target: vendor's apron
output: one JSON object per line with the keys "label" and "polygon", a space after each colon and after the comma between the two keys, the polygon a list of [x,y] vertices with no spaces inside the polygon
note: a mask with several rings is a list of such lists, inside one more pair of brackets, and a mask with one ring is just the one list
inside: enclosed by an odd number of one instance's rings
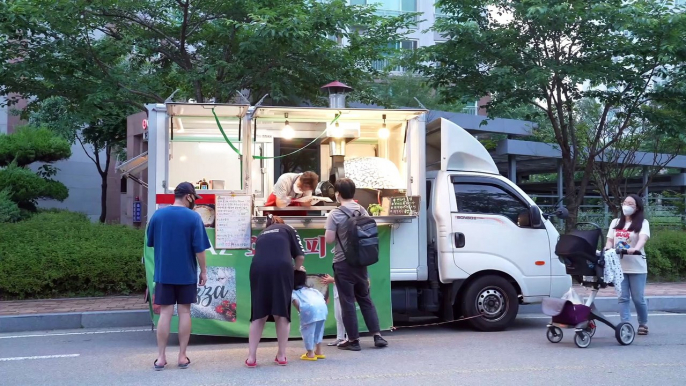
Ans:
{"label": "vendor's apron", "polygon": [[[280,216],[307,216],[307,211],[276,211],[266,212],[262,212],[265,216],[269,214]],[[276,197],[274,193],[271,193],[268,197],[264,205],[268,207],[271,206],[276,206]],[[301,206],[301,203],[292,201],[289,206],[292,207],[297,206]],[[293,199],[299,198],[297,193]]]}

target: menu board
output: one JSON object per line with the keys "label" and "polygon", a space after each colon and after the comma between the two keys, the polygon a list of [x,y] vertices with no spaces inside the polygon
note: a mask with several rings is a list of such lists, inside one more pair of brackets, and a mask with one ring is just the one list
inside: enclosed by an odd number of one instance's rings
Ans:
{"label": "menu board", "polygon": [[236,193],[234,194],[224,194],[215,196],[215,249],[251,249],[251,232],[252,196],[244,193]]}
{"label": "menu board", "polygon": [[405,215],[414,216],[418,215],[418,210],[420,203],[420,196],[393,196],[391,197],[384,197],[382,203],[382,214],[385,215],[394,216]]}

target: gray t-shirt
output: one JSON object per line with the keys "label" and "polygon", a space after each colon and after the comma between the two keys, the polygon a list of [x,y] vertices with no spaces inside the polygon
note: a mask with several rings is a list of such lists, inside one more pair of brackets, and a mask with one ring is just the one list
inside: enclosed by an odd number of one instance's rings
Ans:
{"label": "gray t-shirt", "polygon": [[[338,241],[338,238],[344,245],[347,241],[347,235],[338,232],[338,225],[349,219],[344,212],[339,209],[335,209],[328,214],[325,230],[336,231],[338,236],[335,242],[334,256],[333,263],[341,262],[345,260],[345,255]],[[347,202],[341,205],[343,205],[352,212],[359,211],[364,216],[369,216],[368,212],[362,206],[355,202]]]}

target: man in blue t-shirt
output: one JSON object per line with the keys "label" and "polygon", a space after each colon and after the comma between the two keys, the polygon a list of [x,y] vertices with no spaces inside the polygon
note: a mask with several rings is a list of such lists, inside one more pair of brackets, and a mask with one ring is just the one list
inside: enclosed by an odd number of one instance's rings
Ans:
{"label": "man in blue t-shirt", "polygon": [[[149,221],[147,232],[147,247],[154,247],[154,304],[161,306],[160,315],[157,328],[158,356],[154,363],[154,370],[163,370],[167,363],[165,354],[175,303],[177,307],[179,322],[178,335],[180,350],[178,358],[178,366],[184,369],[191,365],[186,353],[191,331],[191,304],[197,301],[197,287],[205,285],[207,278],[205,250],[211,247],[203,222],[199,214],[193,211],[196,200],[201,199],[190,182],[183,182],[177,186],[174,192],[175,200],[174,205],[157,210]],[[200,268],[200,278],[197,273],[198,264]]]}

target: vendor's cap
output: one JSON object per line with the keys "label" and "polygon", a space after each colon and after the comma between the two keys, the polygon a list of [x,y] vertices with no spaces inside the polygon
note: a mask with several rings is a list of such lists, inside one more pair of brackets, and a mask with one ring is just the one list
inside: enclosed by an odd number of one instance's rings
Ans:
{"label": "vendor's cap", "polygon": [[188,194],[193,195],[196,200],[201,199],[202,199],[202,197],[196,193],[196,191],[193,185],[189,182],[183,182],[179,184],[175,187],[174,194],[177,195],[184,195]]}

